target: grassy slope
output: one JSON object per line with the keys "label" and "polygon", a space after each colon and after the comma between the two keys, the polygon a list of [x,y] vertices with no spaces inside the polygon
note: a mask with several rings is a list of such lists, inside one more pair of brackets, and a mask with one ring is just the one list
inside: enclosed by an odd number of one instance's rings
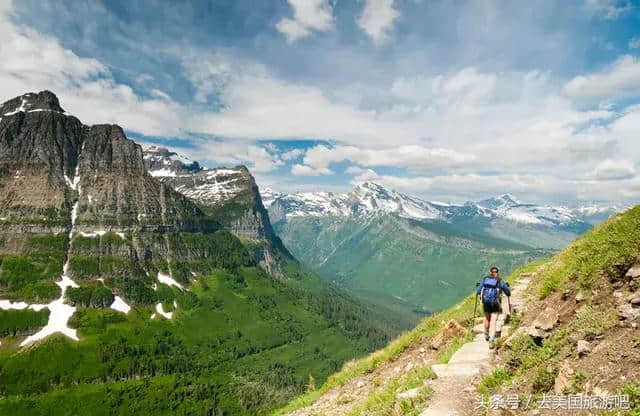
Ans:
{"label": "grassy slope", "polygon": [[[618,215],[576,240],[561,252],[537,269],[538,279],[532,287],[540,302],[555,302],[555,308],[563,310],[568,308],[558,292],[570,292],[574,294],[580,292],[588,294],[581,305],[567,304],[573,309],[541,345],[536,345],[529,336],[525,335],[515,338],[509,349],[505,351],[505,364],[486,376],[478,388],[478,392],[486,395],[494,393],[505,387],[518,393],[533,393],[537,396],[552,389],[560,366],[568,360],[572,367],[579,367],[573,374],[569,388],[574,393],[581,392],[587,382],[596,380],[590,380],[591,373],[598,371],[587,364],[587,369],[582,369],[569,338],[574,337],[608,343],[604,351],[607,360],[616,360],[616,349],[637,348],[640,344],[625,345],[629,334],[618,327],[618,317],[612,303],[610,276],[616,276],[637,261],[640,255],[640,205],[622,214]],[[627,414],[640,415],[640,380],[627,378],[627,385],[623,385],[618,393],[630,395],[632,410]],[[597,360],[603,349],[588,356],[592,360]],[[609,368],[612,374],[616,373],[616,368]]]}
{"label": "grassy slope", "polygon": [[[373,219],[365,225],[349,219],[321,218],[302,219],[293,218],[278,230],[285,243],[297,258],[326,278],[336,281],[345,288],[370,296],[376,293],[389,298],[396,297],[406,304],[413,305],[410,309],[436,311],[447,307],[463,297],[471,285],[480,278],[483,271],[495,264],[500,265],[505,275],[519,264],[526,263],[541,256],[543,252],[530,250],[523,246],[488,237],[482,239],[476,236],[474,240],[445,225],[429,225],[407,222],[391,217]],[[319,234],[317,239],[310,236]]]}
{"label": "grassy slope", "polygon": [[[622,214],[617,215],[577,239],[558,254],[547,260],[540,260],[518,268],[507,277],[506,281],[513,281],[519,274],[537,271],[537,283],[532,286],[536,289],[538,298],[543,299],[555,292],[561,291],[568,282],[575,279],[579,288],[591,288],[598,273],[617,264],[631,265],[640,254],[640,205]],[[298,397],[274,414],[283,414],[310,404],[323,394],[334,388],[339,387],[358,375],[374,371],[384,363],[394,359],[410,346],[434,336],[451,318],[468,324],[473,310],[474,296],[470,295],[454,306],[424,319],[415,329],[401,336],[382,349],[364,358],[345,364],[341,370],[328,378],[327,382],[318,389]],[[528,368],[545,365],[559,351],[558,345],[566,341],[567,331],[558,331],[545,345],[537,346],[531,342],[521,341],[525,344],[519,351]],[[505,374],[502,369],[486,377],[478,390],[484,393],[514,378],[515,374]],[[640,381],[634,381],[623,390],[635,394],[640,409]]]}

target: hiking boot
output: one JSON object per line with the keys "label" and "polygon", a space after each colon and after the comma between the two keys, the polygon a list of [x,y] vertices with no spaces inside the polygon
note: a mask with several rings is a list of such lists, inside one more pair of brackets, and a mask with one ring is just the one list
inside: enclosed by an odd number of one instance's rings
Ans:
{"label": "hiking boot", "polygon": [[490,337],[488,340],[489,344],[489,348],[492,349],[495,347],[495,341],[494,337]]}
{"label": "hiking boot", "polygon": [[484,333],[484,335],[485,341],[489,341],[490,338],[489,335],[488,331]]}

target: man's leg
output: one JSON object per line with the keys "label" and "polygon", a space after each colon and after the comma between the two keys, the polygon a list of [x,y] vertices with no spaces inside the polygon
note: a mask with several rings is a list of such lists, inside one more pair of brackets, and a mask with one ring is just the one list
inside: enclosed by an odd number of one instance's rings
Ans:
{"label": "man's leg", "polygon": [[496,325],[498,316],[498,312],[491,312],[489,320],[490,324],[489,329],[489,339],[488,339],[490,346],[490,348],[493,348],[493,344],[495,339],[496,329]]}
{"label": "man's leg", "polygon": [[492,312],[490,315],[490,320],[489,333],[491,339],[495,338],[496,332],[496,327],[498,315],[498,312]]}
{"label": "man's leg", "polygon": [[491,313],[489,312],[484,312],[484,322],[483,320],[484,328],[484,332],[485,340],[489,341],[490,321],[491,317]]}

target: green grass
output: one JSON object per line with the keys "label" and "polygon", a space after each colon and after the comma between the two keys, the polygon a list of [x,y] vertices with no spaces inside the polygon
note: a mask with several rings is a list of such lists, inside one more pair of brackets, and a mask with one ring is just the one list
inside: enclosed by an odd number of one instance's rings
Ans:
{"label": "green grass", "polygon": [[[424,385],[425,381],[436,378],[436,375],[429,366],[410,370],[407,374],[393,378],[382,388],[376,391],[368,397],[365,403],[351,410],[347,415],[350,416],[383,415],[391,415],[396,408],[404,415],[418,415],[420,410],[426,403],[430,397],[433,391],[430,387]],[[406,399],[402,400],[397,398],[398,394],[405,391],[420,387],[422,386],[417,398],[412,400]]]}
{"label": "green grass", "polygon": [[570,279],[577,279],[580,288],[590,289],[597,273],[618,263],[630,264],[638,253],[637,243],[640,239],[640,205],[622,214],[617,215],[578,238],[564,250],[552,258],[545,269],[541,277],[543,281],[538,294],[541,300],[553,292],[561,289],[566,281]]}
{"label": "green grass", "polygon": [[618,322],[618,317],[614,310],[599,310],[592,306],[588,305],[582,305],[576,312],[576,320],[573,327],[582,334],[583,334],[586,339],[591,340],[603,334],[608,329],[615,326]]}
{"label": "green grass", "polygon": [[512,377],[511,373],[504,367],[497,367],[490,373],[484,376],[481,381],[478,385],[476,389],[477,392],[485,397],[496,392],[498,388],[509,383],[511,381]]}

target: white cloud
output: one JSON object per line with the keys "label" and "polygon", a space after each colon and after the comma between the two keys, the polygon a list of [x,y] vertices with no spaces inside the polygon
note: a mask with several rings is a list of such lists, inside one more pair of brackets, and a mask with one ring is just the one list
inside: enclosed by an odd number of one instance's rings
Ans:
{"label": "white cloud", "polygon": [[371,37],[376,44],[382,43],[388,40],[390,31],[394,23],[401,14],[394,7],[394,0],[366,0],[362,13],[357,19],[357,23],[360,28]]}
{"label": "white cloud", "polygon": [[368,170],[358,166],[349,166],[346,170],[345,168],[345,173],[353,175],[359,175],[364,174]]}
{"label": "white cloud", "polygon": [[329,175],[333,173],[331,170],[325,167],[316,168],[309,166],[300,164],[296,164],[291,167],[291,173],[296,176],[312,176]]}
{"label": "white cloud", "polygon": [[205,139],[192,138],[189,143],[194,147],[188,147],[172,146],[172,150],[185,155],[193,160],[204,162],[205,166],[219,166],[232,167],[238,165],[247,165],[252,172],[259,173],[263,173],[272,171],[277,168],[283,166],[284,162],[266,148],[251,141],[235,140],[217,140],[213,141]]}
{"label": "white cloud", "polygon": [[502,193],[513,193],[529,200],[547,200],[555,198],[565,200],[569,199],[588,200],[605,200],[616,201],[640,198],[640,177],[636,176],[621,180],[603,180],[571,179],[561,178],[549,175],[517,174],[481,175],[477,174],[407,177],[401,177],[389,175],[381,175],[369,170],[356,178],[351,183],[359,183],[365,181],[374,181],[383,186],[398,190],[427,196],[436,195],[461,201]]}
{"label": "white cloud", "polygon": [[598,99],[614,98],[628,95],[640,93],[640,61],[636,57],[629,55],[624,55],[615,62],[609,67],[603,71],[591,74],[578,76],[569,81],[564,87],[564,93],[573,98]]}
{"label": "white cloud", "polygon": [[640,36],[635,36],[631,38],[628,43],[628,48],[631,49],[636,49],[640,48]]}
{"label": "white cloud", "polygon": [[584,5],[586,10],[599,16],[607,20],[613,20],[630,11],[634,8],[629,0],[585,0]]}
{"label": "white cloud", "polygon": [[593,174],[594,178],[604,180],[628,179],[636,176],[636,170],[634,165],[632,162],[625,160],[616,160],[606,159],[596,166]]}
{"label": "white cloud", "polygon": [[467,165],[475,161],[475,155],[460,153],[449,149],[439,148],[432,148],[416,145],[403,145],[390,148],[370,149],[353,146],[342,146],[328,147],[324,145],[318,145],[312,148],[308,149],[304,158],[304,163],[315,168],[327,167],[332,163],[348,160],[365,167],[384,166],[406,168],[418,170],[429,170],[458,167]]}
{"label": "white cloud", "polygon": [[10,19],[11,2],[4,2],[0,9],[0,57],[0,97],[9,98],[33,91],[48,89],[57,94],[63,107],[86,123],[117,123],[126,128],[150,135],[178,135],[183,117],[182,108],[165,97],[146,99],[138,97],[130,87],[115,81],[107,66],[95,59],[80,57],[70,50],[63,48],[55,38],[40,33],[28,27],[14,24]]}
{"label": "white cloud", "polygon": [[292,43],[299,39],[310,35],[313,30],[322,32],[330,30],[333,26],[333,9],[327,0],[287,0],[293,11],[293,19],[287,18],[281,19],[276,25],[276,29],[285,35],[288,42]]}
{"label": "white cloud", "polygon": [[295,159],[301,156],[305,152],[301,149],[292,149],[292,150],[285,152],[280,155],[281,159],[286,161]]}

